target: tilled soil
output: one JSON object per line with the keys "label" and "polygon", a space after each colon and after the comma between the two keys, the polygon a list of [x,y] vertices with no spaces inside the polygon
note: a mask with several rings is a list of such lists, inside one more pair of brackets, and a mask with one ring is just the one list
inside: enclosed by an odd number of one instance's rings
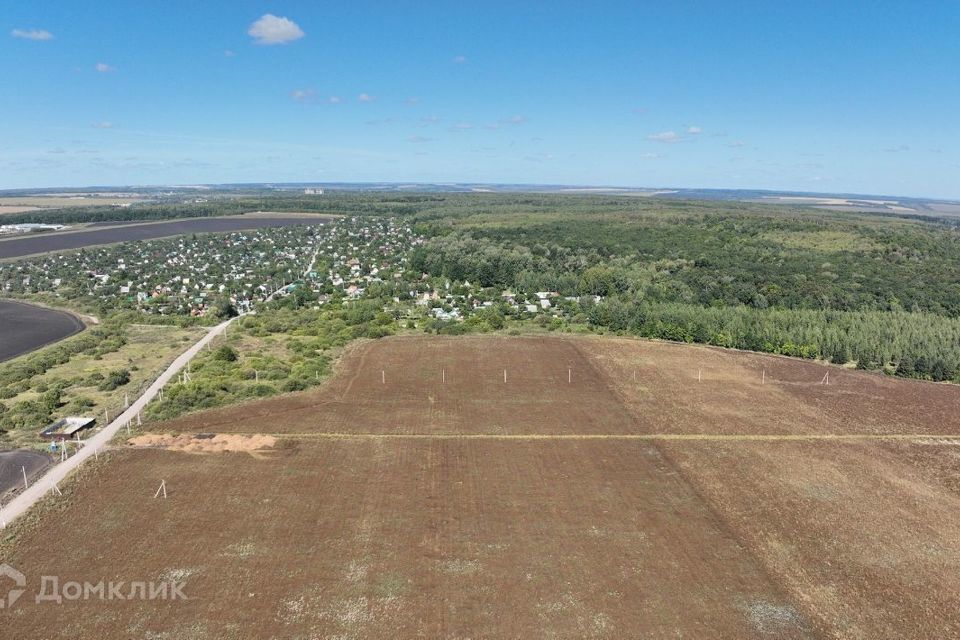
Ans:
{"label": "tilled soil", "polygon": [[[942,638],[960,636],[960,481],[960,434],[960,425],[957,387],[910,382],[775,357],[631,340],[584,338],[391,338],[351,348],[334,379],[318,390],[190,416],[149,428],[173,433],[274,434],[279,438],[269,457],[227,452],[202,457],[161,449],[126,449],[83,479],[1,558],[28,575],[28,594],[0,617],[11,637],[336,638]],[[59,575],[62,581],[182,581],[189,600],[34,602],[42,575]],[[169,498],[152,498],[163,479]]]}

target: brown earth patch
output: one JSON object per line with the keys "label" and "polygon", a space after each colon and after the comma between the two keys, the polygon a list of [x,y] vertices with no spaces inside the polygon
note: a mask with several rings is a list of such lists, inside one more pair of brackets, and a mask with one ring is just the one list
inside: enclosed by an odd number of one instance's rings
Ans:
{"label": "brown earth patch", "polygon": [[277,438],[267,435],[204,434],[191,435],[183,434],[158,434],[148,433],[129,438],[127,442],[130,446],[145,448],[159,448],[190,453],[209,453],[240,452],[255,453],[274,447]]}

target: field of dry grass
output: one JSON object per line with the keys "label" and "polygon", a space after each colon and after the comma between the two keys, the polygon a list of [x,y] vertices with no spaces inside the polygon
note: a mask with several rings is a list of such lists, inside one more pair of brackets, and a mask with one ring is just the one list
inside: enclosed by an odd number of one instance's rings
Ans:
{"label": "field of dry grass", "polygon": [[[155,638],[894,638],[954,637],[960,628],[960,498],[960,388],[892,379],[782,358],[631,340],[590,338],[421,337],[366,342],[349,349],[332,381],[319,389],[149,425],[153,432],[275,435],[261,450],[224,452],[183,437],[146,439],[122,447],[43,506],[36,517],[15,525],[0,548],[0,558],[26,573],[34,590],[43,574],[81,581],[148,581],[177,577],[190,600],[38,603],[26,597],[0,617],[13,637],[89,636]],[[162,479],[170,490],[167,500],[152,497]],[[52,552],[48,540],[71,540]]]}
{"label": "field of dry grass", "polygon": [[77,195],[75,196],[16,196],[0,197],[0,213],[4,212],[15,213],[11,209],[18,208],[25,210],[64,208],[99,205],[119,205],[144,201],[138,198],[104,196],[86,195]]}

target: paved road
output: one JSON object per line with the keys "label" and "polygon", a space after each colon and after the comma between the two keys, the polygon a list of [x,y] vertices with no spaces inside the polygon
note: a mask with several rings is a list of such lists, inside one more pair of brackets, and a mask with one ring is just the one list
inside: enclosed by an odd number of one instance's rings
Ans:
{"label": "paved road", "polygon": [[103,447],[129,422],[135,420],[138,413],[144,410],[149,402],[158,394],[159,390],[177,374],[199,351],[223,332],[233,319],[229,319],[218,325],[177,358],[132,405],[98,433],[84,441],[80,450],[71,457],[51,468],[46,474],[35,480],[34,484],[14,499],[0,511],[0,526],[5,526],[27,511],[58,483],[62,481],[85,461]]}

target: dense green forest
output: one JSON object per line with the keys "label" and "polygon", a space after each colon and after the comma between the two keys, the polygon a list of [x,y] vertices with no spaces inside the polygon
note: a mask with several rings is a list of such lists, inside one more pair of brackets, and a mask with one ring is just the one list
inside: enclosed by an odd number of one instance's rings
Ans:
{"label": "dense green forest", "polygon": [[568,211],[530,200],[514,211],[481,211],[452,216],[423,212],[414,216],[417,230],[432,238],[413,252],[412,267],[432,275],[520,292],[551,291],[580,300],[574,318],[591,326],[656,338],[704,343],[827,360],[909,376],[941,380],[957,379],[960,368],[960,233],[950,225],[869,215],[711,203],[635,202],[631,211],[584,210],[578,202]]}

